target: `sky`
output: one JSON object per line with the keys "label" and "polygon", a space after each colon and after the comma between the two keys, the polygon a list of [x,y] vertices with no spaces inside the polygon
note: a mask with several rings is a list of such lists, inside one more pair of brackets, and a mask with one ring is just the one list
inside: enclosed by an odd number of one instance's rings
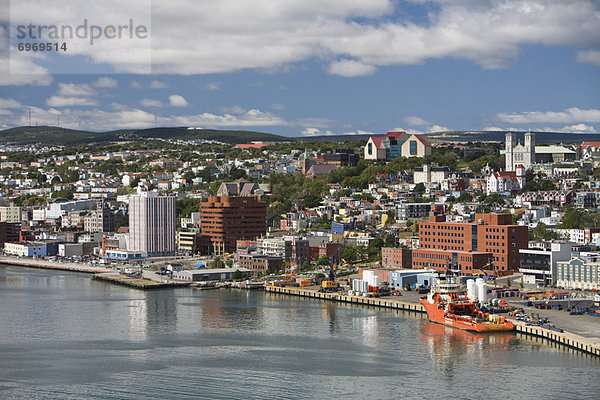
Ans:
{"label": "sky", "polygon": [[[391,130],[425,133],[453,130],[522,130],[583,133],[600,132],[600,0],[252,0],[131,0],[63,0],[58,4],[40,0],[0,1],[0,129],[29,124],[51,125],[95,131],[162,126],[252,130],[291,136],[358,134],[382,134]],[[51,35],[50,27],[36,33],[38,26],[77,27],[85,23],[84,38]],[[67,51],[19,51],[19,45],[50,41],[67,45]],[[92,40],[94,24],[104,34]],[[121,37],[116,37],[116,27],[124,26]]]}

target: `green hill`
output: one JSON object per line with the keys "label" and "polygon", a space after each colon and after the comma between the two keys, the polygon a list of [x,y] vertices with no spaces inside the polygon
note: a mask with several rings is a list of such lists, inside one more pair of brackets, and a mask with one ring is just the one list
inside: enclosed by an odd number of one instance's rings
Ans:
{"label": "green hill", "polygon": [[156,138],[189,140],[194,139],[216,140],[227,143],[235,144],[256,141],[284,141],[293,139],[273,134],[250,131],[189,129],[185,127],[178,127],[122,130],[102,132],[95,132],[48,126],[34,126],[30,127],[16,127],[0,131],[0,143],[25,144],[31,144],[38,143],[46,145],[72,145],[96,143],[125,140],[148,139]]}

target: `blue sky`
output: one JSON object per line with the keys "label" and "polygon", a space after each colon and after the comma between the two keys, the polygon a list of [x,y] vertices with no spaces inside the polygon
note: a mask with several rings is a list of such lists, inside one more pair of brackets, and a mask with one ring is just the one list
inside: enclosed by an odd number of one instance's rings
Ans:
{"label": "blue sky", "polygon": [[[569,1],[455,0],[424,1],[352,0],[282,0],[277,2],[229,0],[219,2],[176,0],[169,9],[146,1],[130,2],[144,12],[132,8],[113,13],[80,9],[82,1],[71,4],[66,0],[55,10],[75,25],[85,17],[101,25],[133,15],[151,15],[151,20],[140,22],[151,26],[151,41],[127,42],[104,41],[89,47],[69,42],[71,54],[31,55],[3,51],[0,61],[9,71],[0,71],[0,129],[27,124],[27,112],[32,111],[32,123],[55,125],[59,113],[61,127],[101,130],[166,126],[256,130],[291,136],[381,133],[394,129],[425,133],[449,130],[519,130],[581,132],[600,132],[600,3],[592,0]],[[23,0],[22,9],[11,9],[11,29],[15,23],[48,23],[46,14],[34,15],[36,0]],[[2,30],[4,48],[17,44],[5,20]]]}

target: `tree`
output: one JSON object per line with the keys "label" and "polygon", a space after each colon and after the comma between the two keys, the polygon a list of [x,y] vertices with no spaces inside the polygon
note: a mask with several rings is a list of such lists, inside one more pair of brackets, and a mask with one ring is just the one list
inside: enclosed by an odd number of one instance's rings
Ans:
{"label": "tree", "polygon": [[426,190],[424,185],[423,183],[420,183],[416,184],[413,190],[415,192],[421,194],[423,194],[425,191]]}
{"label": "tree", "polygon": [[470,202],[473,200],[473,196],[470,193],[466,192],[462,192],[460,196],[457,199],[458,202]]}
{"label": "tree", "polygon": [[58,198],[69,199],[69,200],[74,198],[74,194],[72,190],[59,190],[61,191],[57,191],[53,192],[51,198],[57,199]]}
{"label": "tree", "polygon": [[244,278],[244,274],[238,269],[237,269],[233,272],[232,277],[232,279],[235,280],[240,280]]}
{"label": "tree", "polygon": [[531,240],[553,240],[560,239],[560,235],[554,231],[548,230],[546,225],[540,222],[533,230],[531,234]]}
{"label": "tree", "polygon": [[317,265],[324,266],[330,265],[329,264],[329,260],[327,256],[326,255],[322,255],[324,256],[319,257],[317,261]]}
{"label": "tree", "polygon": [[220,257],[217,257],[213,259],[210,264],[211,266],[211,268],[223,268],[224,263]]}
{"label": "tree", "polygon": [[341,258],[342,258],[347,262],[351,264],[357,261],[359,257],[357,246],[351,245],[346,245],[341,254]]}

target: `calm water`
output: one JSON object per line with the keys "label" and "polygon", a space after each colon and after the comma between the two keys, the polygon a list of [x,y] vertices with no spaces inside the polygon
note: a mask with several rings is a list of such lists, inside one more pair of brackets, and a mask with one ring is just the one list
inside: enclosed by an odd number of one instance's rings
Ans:
{"label": "calm water", "polygon": [[369,399],[412,398],[574,398],[597,398],[600,388],[600,361],[585,355],[543,344],[516,334],[482,336],[454,330],[430,323],[420,315],[253,292],[219,290],[205,291],[186,289],[144,292],[92,281],[88,275],[0,266],[0,399],[96,399],[213,398],[236,399],[322,398]]}

